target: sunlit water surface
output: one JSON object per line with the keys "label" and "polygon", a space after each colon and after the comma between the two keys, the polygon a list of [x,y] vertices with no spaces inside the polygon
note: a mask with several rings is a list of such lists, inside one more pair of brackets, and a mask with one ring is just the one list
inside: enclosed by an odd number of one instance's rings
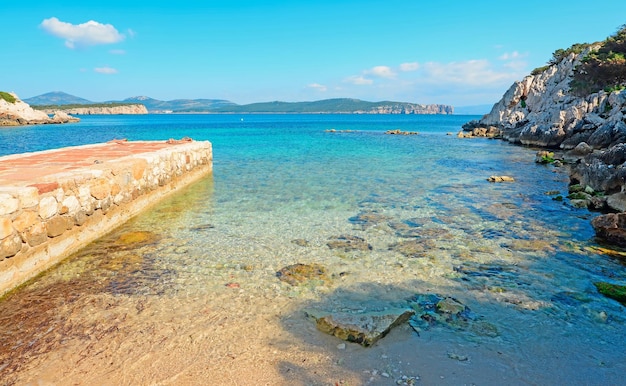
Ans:
{"label": "sunlit water surface", "polygon": [[[534,150],[492,140],[456,138],[460,125],[474,117],[458,116],[230,115],[150,115],[122,117],[84,117],[80,124],[4,129],[0,130],[0,155],[124,138],[131,140],[161,140],[186,136],[214,143],[214,174],[182,191],[90,246],[0,302],[0,377],[10,384],[42,380],[65,381],[180,384],[209,379],[231,384],[239,369],[271,381],[264,366],[273,368],[285,384],[327,384],[347,379],[360,384],[394,384],[419,376],[424,384],[620,384],[626,373],[626,307],[597,293],[594,281],[626,282],[626,270],[621,262],[597,252],[589,221],[595,215],[552,198],[567,194],[567,172],[534,163]],[[453,297],[470,308],[474,319],[463,325],[437,323],[414,330],[407,324],[369,349],[352,344],[338,351],[340,341],[319,333],[304,315],[305,308],[345,311],[401,306],[420,293]],[[328,280],[312,280],[295,287],[278,279],[277,270],[294,263],[319,264],[326,268]],[[372,248],[359,250],[330,249],[328,241],[341,236],[359,236]],[[511,175],[517,182],[493,184],[486,181],[490,175]],[[385,135],[389,128],[420,132],[413,136]]]}

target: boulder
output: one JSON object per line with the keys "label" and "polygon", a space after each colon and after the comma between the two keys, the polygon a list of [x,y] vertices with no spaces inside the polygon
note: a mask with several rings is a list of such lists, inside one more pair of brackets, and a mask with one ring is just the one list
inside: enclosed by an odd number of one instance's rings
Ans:
{"label": "boulder", "polygon": [[591,223],[595,231],[596,236],[612,244],[622,246],[626,246],[626,213],[608,213],[610,214],[601,215],[593,219]]}
{"label": "boulder", "polygon": [[317,310],[309,310],[305,311],[306,315],[314,320],[318,329],[323,332],[337,337],[343,340],[350,342],[358,343],[365,347],[369,347],[388,334],[392,328],[408,321],[415,313],[413,310],[404,308],[392,308],[382,311],[355,311],[354,313],[344,312],[334,313]]}
{"label": "boulder", "polygon": [[516,180],[512,177],[508,176],[490,176],[487,180],[487,181],[492,182],[513,182]]}

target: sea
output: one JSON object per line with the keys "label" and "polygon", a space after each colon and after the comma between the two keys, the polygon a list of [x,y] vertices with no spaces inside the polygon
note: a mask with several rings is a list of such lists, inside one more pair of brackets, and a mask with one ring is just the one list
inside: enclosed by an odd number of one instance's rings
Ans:
{"label": "sea", "polygon": [[[211,141],[213,148],[213,174],[175,194],[74,255],[0,301],[0,384],[207,384],[364,385],[411,384],[448,385],[612,385],[623,384],[626,373],[626,307],[599,294],[594,282],[626,283],[625,254],[596,240],[590,222],[598,213],[573,207],[567,200],[569,177],[565,168],[535,163],[536,149],[485,138],[461,139],[456,136],[462,124],[478,117],[458,115],[210,114],[166,114],[162,115],[84,116],[75,124],[16,127],[0,129],[0,156],[121,139],[140,140],[194,139]],[[399,308],[413,309],[416,315],[370,347],[344,341],[317,330],[310,310],[356,315]],[[285,271],[300,264],[316,274],[295,282],[287,282]],[[514,182],[492,183],[489,176],[513,176]],[[388,130],[400,130],[414,135],[387,135]],[[440,304],[452,305],[455,310],[446,312]]]}

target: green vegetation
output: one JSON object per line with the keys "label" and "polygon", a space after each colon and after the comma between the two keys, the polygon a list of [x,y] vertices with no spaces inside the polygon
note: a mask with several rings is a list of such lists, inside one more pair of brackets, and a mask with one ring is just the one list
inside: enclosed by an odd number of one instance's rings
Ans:
{"label": "green vegetation", "polygon": [[547,152],[541,156],[539,163],[546,164],[551,164],[555,162],[554,153],[555,152]]}
{"label": "green vegetation", "polygon": [[572,93],[578,96],[584,96],[602,90],[609,92],[620,90],[626,88],[626,25],[624,25],[614,34],[601,43],[600,48],[591,52],[583,58],[582,62],[575,70],[574,76],[570,84]]}
{"label": "green vegetation", "polygon": [[30,106],[34,109],[39,110],[65,110],[77,108],[85,108],[108,107],[114,107],[134,105],[138,103],[120,103],[117,102],[113,103],[107,103],[85,104],[75,104],[53,105],[42,105]]}
{"label": "green vegetation", "polygon": [[16,102],[16,98],[8,92],[0,91],[0,99],[2,99],[8,102],[9,103],[14,103]]}
{"label": "green vegetation", "polygon": [[536,68],[533,71],[532,69],[531,75],[538,75],[542,73],[546,70],[552,66],[550,65],[549,64],[544,66]]}
{"label": "green vegetation", "polygon": [[600,293],[607,297],[611,298],[618,301],[626,306],[626,286],[607,283],[605,282],[596,282],[594,284]]}

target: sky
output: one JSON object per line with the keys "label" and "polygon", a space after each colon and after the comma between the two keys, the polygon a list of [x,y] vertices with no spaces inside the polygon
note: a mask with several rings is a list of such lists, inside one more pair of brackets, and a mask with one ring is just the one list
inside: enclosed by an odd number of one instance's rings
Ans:
{"label": "sky", "polygon": [[0,17],[3,33],[0,66],[0,90],[15,92],[23,99],[54,91],[61,91],[96,102],[146,96],[161,100],[184,99],[225,99],[240,104],[273,101],[311,101],[332,98],[353,98],[371,101],[387,100],[428,104],[435,103],[468,106],[496,103],[511,85],[548,61],[556,49],[568,47],[575,43],[600,41],[616,32],[626,21],[626,0],[605,0],[600,3],[576,0],[475,1],[369,0],[291,0],[239,1],[235,0],[117,1],[0,0]]}

